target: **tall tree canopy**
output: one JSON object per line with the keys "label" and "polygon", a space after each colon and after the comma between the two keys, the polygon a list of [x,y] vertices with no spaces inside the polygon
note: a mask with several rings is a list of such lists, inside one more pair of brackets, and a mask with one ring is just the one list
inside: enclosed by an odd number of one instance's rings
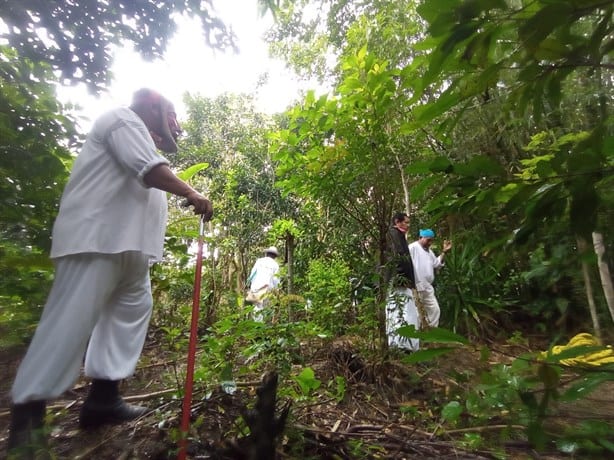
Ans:
{"label": "tall tree canopy", "polygon": [[108,83],[110,78],[111,45],[122,45],[129,41],[138,53],[147,59],[161,58],[177,26],[173,18],[182,14],[198,17],[202,24],[204,38],[210,46],[224,50],[235,47],[233,34],[216,15],[211,0],[177,0],[160,2],[125,0],[113,0],[102,2],[95,0],[63,1],[9,0],[3,3],[1,20],[6,27],[0,37],[22,57],[35,62],[45,62],[59,72],[61,84],[86,83],[91,90],[98,91]]}

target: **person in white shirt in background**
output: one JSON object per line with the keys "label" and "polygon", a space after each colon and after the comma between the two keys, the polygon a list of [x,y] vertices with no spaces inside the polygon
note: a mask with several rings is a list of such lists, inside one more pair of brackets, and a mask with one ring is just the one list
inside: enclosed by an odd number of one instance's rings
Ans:
{"label": "person in white shirt in background", "polygon": [[263,322],[265,315],[263,311],[267,303],[267,295],[279,285],[279,278],[276,276],[279,270],[279,265],[275,259],[280,255],[276,247],[272,246],[264,250],[264,257],[258,258],[251,270],[248,280],[250,286],[249,291],[253,295],[254,303],[253,316],[255,321]]}
{"label": "person in white shirt in background", "polygon": [[436,273],[444,264],[444,259],[445,255],[452,247],[452,243],[448,240],[444,240],[441,254],[437,257],[430,248],[435,236],[435,232],[430,229],[421,229],[417,240],[408,245],[415,272],[416,282],[416,288],[419,299],[425,311],[426,322],[429,327],[436,327],[439,325],[440,313],[440,309],[433,285]]}
{"label": "person in white shirt in background", "polygon": [[183,197],[206,220],[212,219],[212,203],[173,173],[167,160],[156,151],[177,152],[177,138],[181,132],[172,103],[154,91],[145,88],[135,92],[131,106],[111,110],[96,120],[75,162],[62,196],[58,215],[54,223],[50,256],[55,266],[55,278],[41,318],[27,352],[18,369],[11,391],[11,419],[8,444],[9,458],[32,458],[47,450],[44,423],[47,400],[56,398],[69,389],[77,379],[85,356],[84,374],[93,380],[88,395],[81,408],[79,423],[83,430],[134,419],[148,412],[147,408],[126,403],[119,394],[119,381],[133,374],[144,344],[153,306],[149,273],[150,264],[162,258],[167,215],[167,192]]}

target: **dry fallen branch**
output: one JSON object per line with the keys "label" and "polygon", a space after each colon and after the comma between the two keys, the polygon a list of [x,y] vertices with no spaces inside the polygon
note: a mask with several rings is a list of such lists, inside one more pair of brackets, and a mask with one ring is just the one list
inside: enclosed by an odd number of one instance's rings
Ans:
{"label": "dry fallen branch", "polygon": [[484,432],[494,430],[507,429],[526,430],[526,426],[518,425],[506,425],[503,424],[499,425],[495,425],[481,426],[465,428],[460,429],[446,430],[439,435],[448,435],[464,433],[477,432]]}

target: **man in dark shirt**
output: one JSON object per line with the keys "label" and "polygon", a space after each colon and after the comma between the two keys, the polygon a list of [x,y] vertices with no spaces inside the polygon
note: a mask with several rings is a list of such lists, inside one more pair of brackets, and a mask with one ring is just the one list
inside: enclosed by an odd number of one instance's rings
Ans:
{"label": "man in dark shirt", "polygon": [[388,232],[388,275],[389,289],[386,310],[386,333],[388,337],[388,345],[393,348],[397,348],[409,351],[415,351],[419,349],[419,340],[399,336],[396,331],[399,327],[413,324],[418,330],[420,326],[419,317],[411,290],[415,288],[415,276],[406,236],[410,221],[406,213],[399,212],[393,216],[392,225]]}

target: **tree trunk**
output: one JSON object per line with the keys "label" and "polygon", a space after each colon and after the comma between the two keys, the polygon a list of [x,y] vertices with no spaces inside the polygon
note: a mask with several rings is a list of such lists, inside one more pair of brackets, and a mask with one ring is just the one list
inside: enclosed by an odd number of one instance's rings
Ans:
{"label": "tree trunk", "polygon": [[385,314],[387,293],[388,287],[386,281],[386,239],[386,233],[389,227],[382,221],[379,230],[379,247],[378,251],[377,276],[376,304],[377,306],[376,313],[378,328],[379,347],[384,355],[388,349],[388,341],[386,331],[386,318]]}
{"label": "tree trunk", "polygon": [[607,304],[613,321],[614,321],[614,289],[608,265],[604,257],[605,252],[605,248],[603,240],[603,236],[601,233],[593,232],[592,236],[595,253],[597,254],[598,260],[598,265],[601,282]]}
{"label": "tree trunk", "polygon": [[287,266],[287,294],[293,294],[293,268],[294,246],[295,245],[294,236],[289,232],[287,232],[286,237],[286,250],[287,258],[286,262]]}
{"label": "tree trunk", "polygon": [[601,338],[601,332],[597,312],[591,283],[591,279],[588,264],[583,258],[587,250],[587,243],[585,239],[580,236],[577,236],[577,241],[578,251],[581,259],[582,271],[584,279],[588,305],[593,324],[594,333],[596,337]]}
{"label": "tree trunk", "polygon": [[262,383],[257,390],[257,400],[254,408],[250,410],[246,409],[242,410],[242,415],[250,430],[247,459],[252,460],[274,460],[276,457],[276,442],[281,436],[283,432],[290,407],[288,402],[282,409],[280,415],[276,415],[277,403],[277,393],[278,377],[276,372],[268,372],[263,378]]}
{"label": "tree trunk", "polygon": [[[294,235],[290,232],[286,232],[286,240],[285,249],[286,253],[287,281],[287,287],[286,291],[289,296],[293,293],[293,264],[294,254],[295,240]],[[289,322],[293,322],[294,320],[293,302],[287,302],[287,317]]]}
{"label": "tree trunk", "polygon": [[403,166],[397,153],[395,151],[395,157],[399,170],[404,197],[404,209],[407,214],[410,215],[410,192],[406,177],[403,170]]}

